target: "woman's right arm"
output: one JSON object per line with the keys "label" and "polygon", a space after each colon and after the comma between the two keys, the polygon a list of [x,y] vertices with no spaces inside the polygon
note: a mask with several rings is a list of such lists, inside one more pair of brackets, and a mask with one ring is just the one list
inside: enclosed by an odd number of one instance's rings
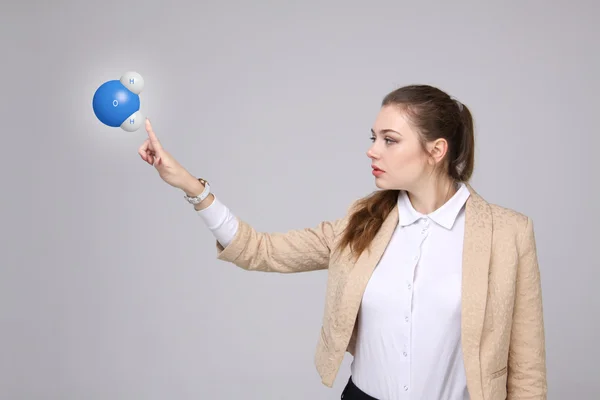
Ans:
{"label": "woman's right arm", "polygon": [[[288,273],[303,272],[325,269],[329,266],[329,258],[334,240],[342,220],[321,222],[317,227],[298,230],[292,230],[285,233],[268,233],[258,232],[247,223],[236,217],[227,206],[222,203],[211,193],[204,201],[195,206],[197,213],[216,238],[217,255],[218,259],[230,262],[244,269],[254,271]],[[184,189],[188,196],[196,196],[204,190],[204,186],[196,179],[190,179]]]}
{"label": "woman's right arm", "polygon": [[[286,273],[311,271],[328,268],[334,240],[339,233],[344,219],[322,222],[315,227],[289,231],[284,233],[266,233],[257,231],[244,221],[234,216],[229,209],[219,202],[214,195],[210,195],[195,207],[217,239],[217,258],[234,264],[246,270]],[[156,168],[161,178],[170,185],[183,190],[190,196],[196,196],[202,192],[205,186],[179,164],[162,146],[155,134],[148,119],[145,126],[149,137],[140,147],[138,152],[142,159]]]}

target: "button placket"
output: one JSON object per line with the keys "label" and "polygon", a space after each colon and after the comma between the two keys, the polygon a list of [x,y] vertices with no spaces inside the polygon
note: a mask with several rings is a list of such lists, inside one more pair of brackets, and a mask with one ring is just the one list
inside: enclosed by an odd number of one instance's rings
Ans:
{"label": "button placket", "polygon": [[428,231],[429,225],[429,220],[428,218],[424,218],[421,224],[422,225],[421,234],[422,235],[426,235]]}

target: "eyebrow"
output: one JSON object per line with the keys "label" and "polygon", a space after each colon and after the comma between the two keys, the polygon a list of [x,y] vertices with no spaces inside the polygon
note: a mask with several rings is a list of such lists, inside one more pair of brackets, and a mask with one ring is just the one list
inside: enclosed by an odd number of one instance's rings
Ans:
{"label": "eyebrow", "polygon": [[[380,134],[393,133],[398,134],[396,135],[402,136],[402,134],[401,133],[391,129],[384,129],[380,131]],[[376,135],[375,131],[372,129],[371,128],[371,133],[375,135]]]}

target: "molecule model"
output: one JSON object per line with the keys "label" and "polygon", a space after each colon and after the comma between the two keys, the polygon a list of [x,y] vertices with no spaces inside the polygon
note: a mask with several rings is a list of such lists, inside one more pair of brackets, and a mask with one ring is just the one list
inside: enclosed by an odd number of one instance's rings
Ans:
{"label": "molecule model", "polygon": [[144,86],[144,81],[139,73],[131,71],[126,73],[118,80],[107,81],[98,88],[94,94],[92,102],[93,111],[98,119],[104,124],[111,127],[119,127],[128,132],[133,132],[139,129],[144,123],[144,117],[140,111],[140,102],[139,95]]}

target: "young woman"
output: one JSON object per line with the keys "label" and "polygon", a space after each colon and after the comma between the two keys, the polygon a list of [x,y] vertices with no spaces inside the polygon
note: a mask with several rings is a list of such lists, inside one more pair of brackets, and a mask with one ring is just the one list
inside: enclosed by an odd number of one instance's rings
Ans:
{"label": "young woman", "polygon": [[385,97],[372,129],[372,145],[367,152],[379,190],[352,203],[345,216],[337,221],[324,221],[316,227],[282,233],[260,233],[235,215],[210,192],[210,184],[189,174],[162,146],[147,121],[148,137],[138,151],[142,159],[155,167],[163,181],[182,190],[215,235],[218,258],[248,270],[286,273],[328,269],[328,277],[324,316],[315,357],[315,364],[324,384],[332,387],[346,350],[353,355],[350,377],[341,397],[345,399],[404,399],[455,400],[546,399],[545,340],[540,279],[532,220],[521,213],[486,202],[468,183],[474,167],[474,137],[472,116],[467,107],[439,89],[425,85],[411,85],[393,91]]}

